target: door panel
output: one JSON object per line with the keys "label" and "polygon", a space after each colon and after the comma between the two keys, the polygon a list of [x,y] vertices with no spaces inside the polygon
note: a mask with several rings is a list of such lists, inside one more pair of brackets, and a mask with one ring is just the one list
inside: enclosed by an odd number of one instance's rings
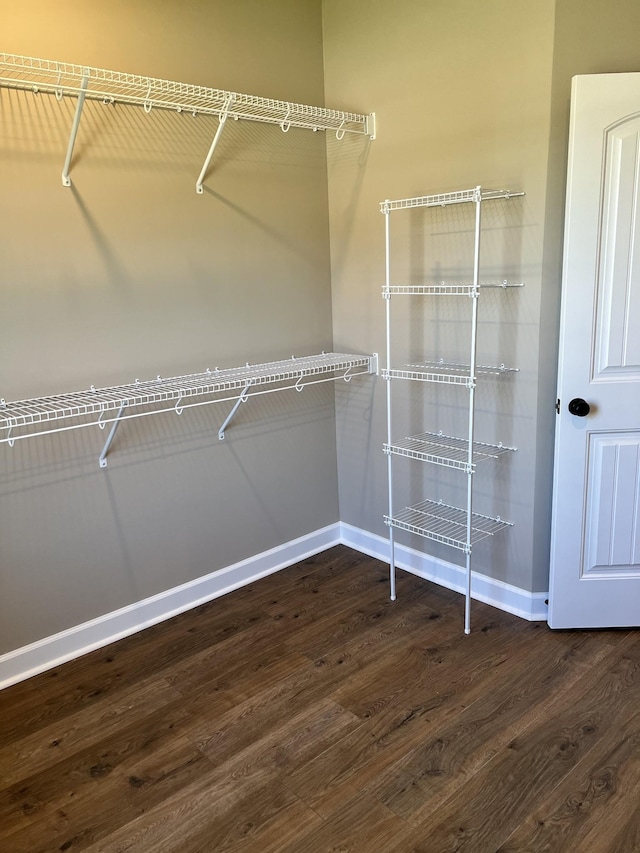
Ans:
{"label": "door panel", "polygon": [[636,380],[640,362],[640,334],[631,328],[632,317],[640,318],[640,242],[639,238],[640,220],[637,216],[640,175],[640,116],[631,116],[606,131],[603,183],[603,206],[599,245],[598,306],[595,342],[597,354],[594,378],[605,380],[613,373],[616,381],[619,374],[631,372]]}
{"label": "door panel", "polygon": [[[640,626],[640,107],[640,74],[585,75],[573,78],[563,272],[558,393],[560,404],[556,427],[550,589],[549,625],[554,628]],[[574,397],[588,401],[590,408],[585,417],[572,414],[567,406]]]}
{"label": "door panel", "polygon": [[640,432],[634,435],[615,433],[591,433],[589,437],[589,463],[586,492],[590,501],[586,516],[590,523],[586,531],[585,556],[582,569],[582,578],[629,577],[640,577],[640,519],[639,515],[640,497]]}

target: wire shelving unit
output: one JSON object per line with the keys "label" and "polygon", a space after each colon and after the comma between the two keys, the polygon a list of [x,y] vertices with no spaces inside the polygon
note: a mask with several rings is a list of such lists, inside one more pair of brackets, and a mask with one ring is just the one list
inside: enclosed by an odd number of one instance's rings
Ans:
{"label": "wire shelving unit", "polygon": [[0,87],[52,94],[60,101],[69,96],[78,98],[62,175],[63,186],[70,186],[69,168],[85,99],[97,100],[107,105],[122,103],[142,107],[147,114],[153,109],[162,109],[195,115],[201,114],[218,116],[219,124],[196,185],[197,193],[203,193],[202,184],[227,118],[276,124],[285,132],[294,127],[318,131],[334,131],[340,140],[346,133],[364,135],[375,140],[375,114],[362,114],[284,101],[219,89],[58,61],[0,52]]}
{"label": "wire shelving unit", "polygon": [[[387,440],[383,447],[387,460],[388,486],[388,512],[383,518],[389,529],[391,599],[396,599],[395,577],[396,561],[395,530],[402,530],[464,552],[466,573],[465,596],[465,633],[470,633],[471,569],[471,553],[473,544],[512,526],[511,522],[473,512],[473,476],[479,461],[496,459],[517,449],[500,444],[489,444],[475,440],[475,391],[479,376],[503,376],[516,373],[518,369],[501,365],[479,365],[476,358],[479,296],[483,289],[522,287],[522,282],[480,282],[481,204],[495,200],[507,200],[525,193],[505,190],[484,190],[479,186],[468,190],[380,202],[380,209],[385,217],[385,281],[382,292],[386,305],[386,366],[380,373],[387,383]],[[474,243],[471,281],[463,283],[440,282],[409,284],[391,283],[391,212],[471,203],[475,208]],[[469,360],[465,362],[423,359],[419,362],[395,366],[392,362],[392,327],[391,306],[392,298],[407,297],[468,297],[471,301],[471,315],[469,325]],[[423,432],[394,440],[392,387],[397,380],[412,383],[437,383],[466,389],[468,396],[468,417],[466,435],[452,436],[437,432]],[[457,470],[467,475],[467,498],[465,508],[455,507],[438,500],[424,499],[418,503],[399,509],[395,508],[393,460],[398,457]]]}
{"label": "wire shelving unit", "polygon": [[11,402],[0,399],[0,442],[12,447],[17,440],[93,426],[103,429],[111,423],[111,430],[99,458],[100,467],[107,467],[107,455],[119,423],[124,420],[171,412],[180,416],[185,409],[217,403],[232,402],[233,407],[218,432],[219,440],[224,439],[226,430],[241,404],[254,396],[288,390],[302,391],[307,386],[338,380],[350,381],[353,377],[365,374],[377,374],[378,362],[376,355],[324,353],[241,367],[208,369],[204,372],[169,378],[158,376],[153,380],[138,380],[129,384],[60,394]]}

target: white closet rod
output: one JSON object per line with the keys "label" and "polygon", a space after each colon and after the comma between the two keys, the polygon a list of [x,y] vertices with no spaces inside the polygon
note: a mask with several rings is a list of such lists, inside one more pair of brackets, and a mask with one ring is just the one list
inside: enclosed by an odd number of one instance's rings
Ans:
{"label": "white closet rod", "polygon": [[[126,385],[82,391],[12,402],[0,401],[0,442],[12,447],[17,440],[93,426],[103,427],[111,422],[112,428],[99,459],[100,467],[106,467],[106,456],[120,421],[169,412],[180,414],[187,408],[225,402],[234,402],[234,407],[219,430],[218,437],[224,440],[224,432],[241,404],[251,397],[286,390],[302,391],[305,387],[329,381],[350,381],[354,376],[378,373],[377,354],[369,355],[322,353],[321,354],[235,368],[208,370],[202,373],[133,383]],[[57,427],[48,426],[54,422],[64,422]],[[194,402],[193,397],[208,397]]]}
{"label": "white closet rod", "polygon": [[[70,186],[68,171],[83,104],[85,98],[102,101],[106,104],[124,103],[142,106],[147,114],[154,108],[218,116],[221,122],[220,130],[227,118],[240,119],[277,124],[286,133],[292,126],[317,131],[335,131],[337,138],[342,139],[346,133],[365,135],[375,139],[375,114],[360,114],[283,101],[207,87],[51,60],[0,52],[0,86],[16,89],[54,94],[59,101],[66,95],[77,96],[78,101],[63,174],[63,185]],[[203,171],[207,168],[219,136],[218,132],[207,157]],[[200,175],[197,186],[200,193],[203,174]]]}

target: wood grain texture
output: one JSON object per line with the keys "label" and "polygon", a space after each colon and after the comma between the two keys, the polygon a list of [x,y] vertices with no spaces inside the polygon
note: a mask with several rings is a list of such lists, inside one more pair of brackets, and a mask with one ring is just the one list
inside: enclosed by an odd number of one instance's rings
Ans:
{"label": "wood grain texture", "polygon": [[461,597],[401,572],[396,603],[388,600],[387,565],[340,546],[226,596],[0,693],[0,849],[9,853],[123,853],[301,853],[443,853],[448,850],[499,853],[629,853],[640,850],[640,631],[555,632],[475,602],[472,635],[463,634]]}

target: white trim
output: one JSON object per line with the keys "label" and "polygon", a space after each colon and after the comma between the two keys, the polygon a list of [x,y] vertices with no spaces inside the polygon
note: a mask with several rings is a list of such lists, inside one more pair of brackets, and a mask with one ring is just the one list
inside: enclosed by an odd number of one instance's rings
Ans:
{"label": "white trim", "polygon": [[340,543],[340,525],[336,523],[264,552],[225,568],[99,617],[0,656],[0,689],[21,681],[151,626],[278,571]]}
{"label": "white trim", "polygon": [[[548,592],[531,592],[512,585],[472,571],[472,598],[491,605],[529,621],[547,621],[548,606],[545,602],[548,598]],[[396,566],[422,578],[457,592],[464,593],[465,587],[465,571],[464,567],[438,559],[395,542]],[[388,539],[345,523],[340,522],[340,541],[350,547],[386,562],[389,562],[389,544]]]}
{"label": "white trim", "polygon": [[[258,580],[336,545],[342,544],[386,562],[389,548],[388,539],[341,522],[318,530],[225,568],[43,639],[0,656],[0,689],[67,662]],[[495,579],[473,572],[472,597],[530,621],[545,621],[547,617],[546,592],[532,593]],[[463,592],[465,587],[464,569],[396,543],[397,566],[425,579],[458,592]]]}

